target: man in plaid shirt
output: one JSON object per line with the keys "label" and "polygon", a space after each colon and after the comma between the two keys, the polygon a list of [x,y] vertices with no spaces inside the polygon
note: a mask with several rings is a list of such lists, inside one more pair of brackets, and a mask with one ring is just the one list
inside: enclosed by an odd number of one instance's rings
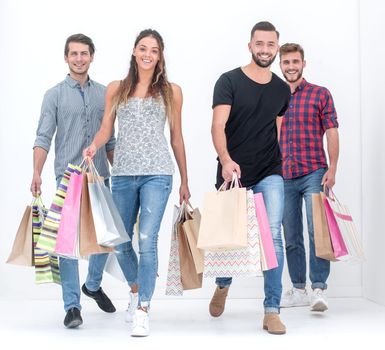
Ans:
{"label": "man in plaid shirt", "polygon": [[[327,287],[326,281],[330,272],[330,261],[316,257],[315,253],[312,211],[312,193],[318,193],[323,190],[323,185],[332,188],[335,182],[335,178],[339,149],[338,125],[336,112],[331,94],[326,88],[309,83],[302,77],[303,69],[306,65],[303,48],[299,44],[287,43],[280,48],[280,68],[291,90],[291,97],[289,106],[283,118],[280,133],[280,143],[285,191],[285,205],[283,219],[283,225],[286,244],[286,253],[289,272],[293,288],[285,293],[281,301],[281,307],[305,306],[309,305],[312,311],[327,311],[328,305],[324,291]],[[305,202],[309,236],[310,250],[309,266],[312,291],[310,297],[306,290],[306,260],[303,236],[303,229],[302,206],[303,198]],[[323,145],[323,137],[326,132],[329,166],[328,166]]]}

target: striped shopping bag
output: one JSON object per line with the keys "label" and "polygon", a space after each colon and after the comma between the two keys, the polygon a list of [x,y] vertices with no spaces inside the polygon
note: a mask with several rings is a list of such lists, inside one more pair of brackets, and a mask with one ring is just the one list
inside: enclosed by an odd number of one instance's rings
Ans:
{"label": "striped shopping bag", "polygon": [[69,163],[60,183],[55,194],[53,201],[42,226],[41,232],[36,246],[41,249],[45,251],[50,253],[54,253],[56,245],[56,240],[60,222],[62,209],[66,195],[67,191],[67,187],[72,173],[80,174],[82,169],[78,166],[73,165]]}
{"label": "striped shopping bag", "polygon": [[59,264],[57,256],[50,255],[45,251],[37,247],[37,243],[41,234],[42,224],[47,213],[47,210],[44,206],[39,196],[34,202],[32,206],[32,226],[34,253],[35,277],[35,281],[37,284],[48,283],[55,283],[60,284]]}

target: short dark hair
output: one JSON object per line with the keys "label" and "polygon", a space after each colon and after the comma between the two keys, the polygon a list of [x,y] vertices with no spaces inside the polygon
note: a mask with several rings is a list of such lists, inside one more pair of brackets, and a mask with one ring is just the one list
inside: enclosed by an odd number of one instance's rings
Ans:
{"label": "short dark hair", "polygon": [[67,56],[69,51],[69,43],[72,42],[80,43],[88,45],[90,54],[91,56],[93,55],[95,51],[95,47],[93,42],[91,38],[83,34],[79,33],[80,34],[75,34],[68,37],[66,41],[64,52],[65,56]]}
{"label": "short dark hair", "polygon": [[273,31],[276,33],[278,40],[279,38],[279,33],[276,29],[274,25],[267,21],[263,21],[256,23],[253,27],[251,31],[251,38],[252,38],[256,30],[264,31]]}
{"label": "short dark hair", "polygon": [[294,43],[285,43],[285,44],[281,46],[279,51],[280,59],[282,55],[289,53],[299,52],[301,56],[302,60],[304,60],[304,51],[301,45]]}

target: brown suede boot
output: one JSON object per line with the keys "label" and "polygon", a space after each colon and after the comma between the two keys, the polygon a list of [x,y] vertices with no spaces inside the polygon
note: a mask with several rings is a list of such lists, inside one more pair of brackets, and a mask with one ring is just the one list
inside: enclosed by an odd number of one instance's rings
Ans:
{"label": "brown suede boot", "polygon": [[281,335],[286,333],[286,328],[285,326],[281,321],[278,313],[268,313],[264,315],[263,325],[263,329],[268,331],[268,333],[273,334]]}
{"label": "brown suede boot", "polygon": [[209,305],[209,311],[210,315],[214,317],[218,317],[224,312],[225,304],[228,293],[229,287],[225,287],[221,289],[217,286],[213,296]]}

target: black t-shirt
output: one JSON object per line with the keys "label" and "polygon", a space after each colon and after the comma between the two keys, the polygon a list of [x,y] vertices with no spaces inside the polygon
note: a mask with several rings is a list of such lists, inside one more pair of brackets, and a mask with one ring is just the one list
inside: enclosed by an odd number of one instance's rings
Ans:
{"label": "black t-shirt", "polygon": [[[284,115],[290,100],[290,87],[273,72],[271,81],[266,84],[260,84],[247,77],[240,67],[221,75],[214,87],[213,108],[218,105],[231,105],[231,111],[225,129],[228,151],[232,159],[241,166],[241,184],[246,187],[254,185],[264,178],[274,174],[282,175],[281,162],[281,155],[277,138],[276,117]],[[221,165],[218,160],[217,180],[216,187],[218,188],[223,182]]]}

